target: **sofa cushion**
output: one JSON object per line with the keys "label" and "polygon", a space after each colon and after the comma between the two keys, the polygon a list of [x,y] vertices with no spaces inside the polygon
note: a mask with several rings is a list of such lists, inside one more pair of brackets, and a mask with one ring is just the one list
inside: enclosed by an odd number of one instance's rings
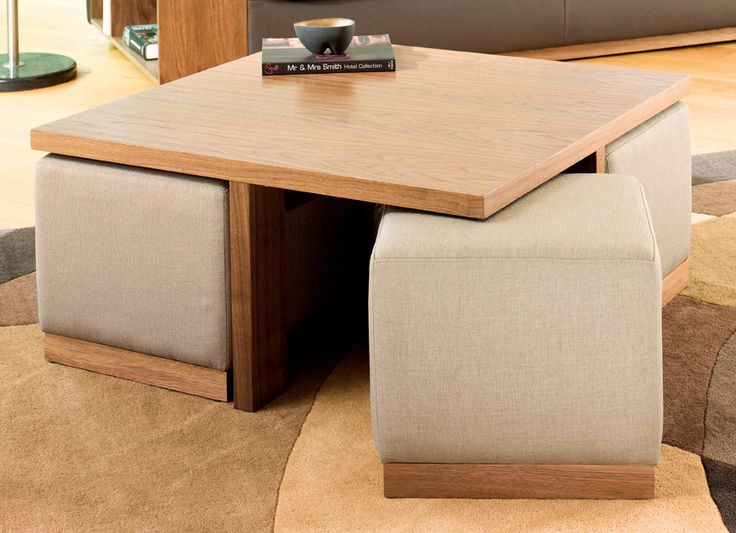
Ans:
{"label": "sofa cushion", "polygon": [[732,0],[704,0],[700,1],[686,0],[566,0],[565,44],[574,44],[634,38],[657,35],[662,35],[736,26],[736,3]]}
{"label": "sofa cushion", "polygon": [[328,17],[347,17],[356,20],[356,35],[389,33],[393,43],[408,45],[487,53],[554,46],[561,44],[563,36],[564,0],[465,0],[461,2],[452,2],[445,0],[423,0],[419,2],[403,0],[311,0],[303,1],[281,0],[248,0],[248,22],[249,50],[253,52],[260,51],[263,37],[294,37],[293,23],[301,20]]}

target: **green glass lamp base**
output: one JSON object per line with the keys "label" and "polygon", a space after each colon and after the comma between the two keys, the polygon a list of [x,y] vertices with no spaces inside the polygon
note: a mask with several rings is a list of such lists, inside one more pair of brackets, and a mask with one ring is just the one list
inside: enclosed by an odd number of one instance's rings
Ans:
{"label": "green glass lamp base", "polygon": [[12,69],[8,65],[8,54],[0,54],[0,92],[19,91],[47,87],[67,82],[75,78],[77,71],[77,66],[74,60],[66,56],[44,53],[21,53],[19,58],[21,65]]}

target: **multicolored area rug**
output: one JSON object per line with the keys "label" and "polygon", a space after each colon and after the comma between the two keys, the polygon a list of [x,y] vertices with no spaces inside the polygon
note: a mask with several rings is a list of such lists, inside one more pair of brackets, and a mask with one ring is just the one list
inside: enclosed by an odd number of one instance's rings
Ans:
{"label": "multicolored area rug", "polygon": [[245,531],[468,531],[736,531],[736,152],[694,157],[693,226],[690,286],[665,308],[663,338],[665,398],[664,442],[657,471],[657,497],[652,501],[388,500],[382,497],[381,466],[375,453],[370,429],[367,347],[359,344],[346,356],[326,346],[306,343],[292,358],[292,384],[286,394],[255,415],[233,411],[232,406],[45,362],[37,319],[32,229],[0,232],[0,531],[171,531],[194,530]]}

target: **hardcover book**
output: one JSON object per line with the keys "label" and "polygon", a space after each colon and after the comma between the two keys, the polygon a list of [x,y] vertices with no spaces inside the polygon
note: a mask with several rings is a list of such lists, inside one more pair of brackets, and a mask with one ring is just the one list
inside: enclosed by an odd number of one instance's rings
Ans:
{"label": "hardcover book", "polygon": [[158,24],[144,24],[142,25],[133,25],[125,26],[123,32],[123,43],[133,51],[147,60],[158,59]]}
{"label": "hardcover book", "polygon": [[305,74],[343,73],[377,72],[395,71],[396,61],[394,51],[388,35],[355,36],[345,54],[337,55],[333,54],[317,55],[313,54],[306,49],[297,38],[265,38],[262,42],[262,76]]}

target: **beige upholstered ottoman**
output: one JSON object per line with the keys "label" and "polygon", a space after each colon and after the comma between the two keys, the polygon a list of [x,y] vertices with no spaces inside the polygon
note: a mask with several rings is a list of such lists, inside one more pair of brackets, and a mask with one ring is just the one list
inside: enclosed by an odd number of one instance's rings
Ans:
{"label": "beige upholstered ottoman", "polygon": [[673,297],[687,284],[688,274],[687,260],[690,246],[692,169],[690,143],[690,123],[688,109],[683,103],[677,103],[655,116],[606,147],[606,172],[636,176],[644,187],[661,256],[662,269],[665,280],[665,300]]}
{"label": "beige upholstered ottoman", "polygon": [[50,360],[222,400],[227,400],[227,371],[230,367],[227,235],[228,223],[228,199],[226,186],[220,182],[180,175],[174,179],[162,172],[49,155],[38,163],[36,183],[36,231],[37,273],[40,326],[46,334],[46,356]]}
{"label": "beige upholstered ottoman", "polygon": [[389,208],[382,221],[371,261],[369,308],[371,401],[375,441],[384,469],[385,495],[403,497],[505,497],[652,498],[662,430],[661,273],[659,254],[643,190],[637,178],[617,175],[574,174],[557,177],[483,222]]}
{"label": "beige upholstered ottoman", "polygon": [[[228,372],[231,368],[228,233],[228,191],[226,182],[60,156],[47,156],[38,163],[36,186],[37,227],[36,231],[39,314],[47,358],[52,361],[219,400],[228,399]],[[355,232],[366,216],[354,203],[331,198],[304,198],[285,206],[286,260],[284,308],[286,327],[293,330],[319,307],[331,306],[353,287],[346,288],[359,260],[361,271],[367,266]]]}

